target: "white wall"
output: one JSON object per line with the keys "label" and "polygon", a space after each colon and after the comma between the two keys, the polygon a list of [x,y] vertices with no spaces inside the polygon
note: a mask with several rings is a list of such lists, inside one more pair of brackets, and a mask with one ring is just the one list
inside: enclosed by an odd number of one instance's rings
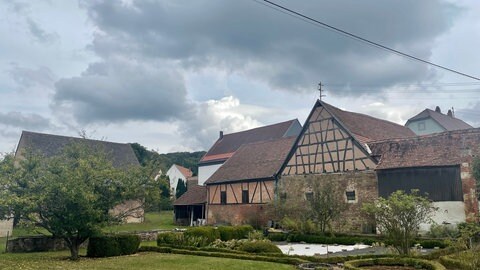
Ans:
{"label": "white wall", "polygon": [[185,177],[175,165],[172,165],[166,174],[169,178],[170,184],[170,190],[172,195],[175,196],[177,184],[178,184],[178,180],[181,179],[186,183],[186,179]]}
{"label": "white wall", "polygon": [[204,185],[205,181],[208,180],[209,177],[223,165],[223,163],[221,164],[216,164],[212,165],[200,166],[198,168],[198,185]]}
{"label": "white wall", "polygon": [[[422,135],[436,133],[445,131],[446,130],[437,123],[437,122],[430,118],[426,118],[428,119],[414,121],[408,124],[407,127],[412,130],[415,134],[420,135]],[[418,126],[420,122],[424,122],[425,129],[421,130],[417,127],[420,127]]]}
{"label": "white wall", "polygon": [[12,219],[6,220],[0,220],[0,237],[7,237],[7,231],[9,236],[13,235],[12,234],[13,226],[13,217]]}
{"label": "white wall", "polygon": [[[462,222],[466,222],[465,207],[464,202],[456,201],[448,201],[444,202],[434,202],[433,205],[439,209],[433,214],[435,215],[431,218],[438,224],[442,224],[445,222],[455,225]],[[431,224],[421,224],[420,229],[421,232],[429,232]]]}

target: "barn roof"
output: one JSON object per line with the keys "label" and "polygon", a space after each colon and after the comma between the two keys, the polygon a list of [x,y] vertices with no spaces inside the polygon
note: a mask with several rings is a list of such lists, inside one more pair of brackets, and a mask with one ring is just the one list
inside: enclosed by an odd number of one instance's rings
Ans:
{"label": "barn roof", "polygon": [[205,204],[207,201],[207,190],[205,186],[204,186],[194,185],[196,186],[189,187],[189,188],[181,197],[174,201],[173,205],[178,206],[188,205],[192,205]]}
{"label": "barn roof", "polygon": [[394,138],[401,138],[415,136],[415,133],[406,127],[389,121],[380,119],[360,113],[351,112],[342,110],[327,103],[322,101],[319,101],[322,105],[340,121],[354,136],[359,142],[364,143],[372,141],[389,139]]}
{"label": "barn roof", "polygon": [[372,155],[380,157],[376,170],[411,167],[442,166],[458,165],[465,161],[472,154],[480,152],[480,127],[470,129],[451,131],[407,138],[372,142],[368,144],[372,151]]}
{"label": "barn roof", "polygon": [[231,157],[242,145],[250,143],[275,139],[293,135],[297,135],[301,128],[301,126],[297,119],[287,121],[243,131],[234,133],[226,134],[219,138],[206,154],[202,158],[198,164],[220,161],[224,161]]}
{"label": "barn roof", "polygon": [[425,110],[411,118],[407,121],[406,125],[412,122],[422,120],[429,118],[433,119],[436,122],[447,131],[452,130],[470,129],[474,128],[462,120],[451,116],[440,113],[430,109],[425,109]]}
{"label": "barn roof", "polygon": [[273,178],[275,174],[277,174],[286,158],[296,138],[297,137],[288,137],[277,139],[247,144],[240,147],[231,158],[226,161],[206,182],[207,185],[210,184],[247,180]]}
{"label": "barn roof", "polygon": [[72,137],[26,131],[23,131],[18,145],[16,154],[20,154],[21,151],[32,151],[35,153],[40,154],[46,157],[51,157],[59,154],[66,145],[73,143],[82,143],[94,149],[104,150],[111,159],[113,164],[115,167],[134,166],[138,166],[139,164],[138,160],[130,144],[117,143],[104,141],[87,139]]}

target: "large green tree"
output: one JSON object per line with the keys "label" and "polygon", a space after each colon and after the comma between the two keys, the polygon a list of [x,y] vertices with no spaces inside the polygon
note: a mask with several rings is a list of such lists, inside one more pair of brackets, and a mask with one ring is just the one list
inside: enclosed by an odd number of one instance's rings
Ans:
{"label": "large green tree", "polygon": [[[59,155],[48,158],[30,153],[24,153],[22,158],[16,160],[10,157],[0,164],[0,216],[21,215],[21,219],[35,226],[44,228],[56,237],[63,238],[70,250],[72,259],[77,259],[79,247],[85,240],[99,232],[102,227],[114,223],[120,222],[122,218],[131,213],[123,212],[117,216],[112,216],[109,212],[115,206],[131,199],[137,199],[146,197],[150,178],[141,168],[115,168],[110,161],[107,154],[98,149],[92,149],[80,143],[67,146]],[[129,209],[134,211],[139,209]]]}
{"label": "large green tree", "polygon": [[385,234],[392,243],[393,247],[402,255],[408,255],[414,240],[418,233],[420,224],[431,221],[431,216],[436,209],[430,200],[425,197],[419,195],[418,190],[412,190],[409,195],[400,189],[390,195],[388,198],[380,198],[374,203],[367,203],[363,206],[364,211],[375,216],[377,226],[382,234]]}
{"label": "large green tree", "polygon": [[187,187],[185,181],[182,179],[178,179],[178,182],[176,187],[176,191],[175,198],[179,198],[187,191]]}

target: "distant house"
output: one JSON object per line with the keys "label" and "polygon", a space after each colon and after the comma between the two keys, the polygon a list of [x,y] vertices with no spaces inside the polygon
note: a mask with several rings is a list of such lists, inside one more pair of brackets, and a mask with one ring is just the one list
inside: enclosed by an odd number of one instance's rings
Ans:
{"label": "distant house", "polygon": [[435,133],[447,131],[469,129],[474,128],[460,119],[456,118],[451,110],[448,110],[447,114],[442,114],[440,108],[437,106],[435,110],[426,109],[408,120],[405,125],[406,126],[418,135],[422,135]]}
{"label": "distant house", "polygon": [[187,183],[187,179],[191,177],[192,177],[193,174],[191,170],[182,166],[175,164],[173,164],[169,169],[166,174],[169,178],[170,189],[171,191],[172,196],[175,196],[177,184],[180,179],[184,182],[186,186]]}
{"label": "distant house", "polygon": [[[119,168],[125,168],[131,166],[140,166],[140,165],[130,144],[117,143],[104,141],[87,139],[72,137],[23,131],[19,141],[15,155],[15,159],[21,159],[23,155],[26,151],[31,151],[36,154],[39,154],[45,157],[52,157],[61,153],[62,149],[66,146],[72,143],[82,143],[89,147],[96,149],[103,150],[111,160],[114,167]],[[144,212],[141,200],[131,200],[115,207],[111,212],[114,215],[131,212],[124,220],[127,223],[139,223],[144,221]]]}
{"label": "distant house", "polygon": [[174,222],[179,225],[186,226],[203,225],[205,222],[206,214],[205,216],[207,198],[206,187],[202,186],[195,185],[189,187],[187,191],[179,198],[173,203],[174,207]]}
{"label": "distant house", "polygon": [[288,137],[298,135],[301,129],[301,125],[297,119],[279,123],[252,129],[223,135],[222,130],[218,139],[205,155],[202,158],[198,164],[198,184],[203,185],[215,171],[219,169],[242,145],[256,142]]}

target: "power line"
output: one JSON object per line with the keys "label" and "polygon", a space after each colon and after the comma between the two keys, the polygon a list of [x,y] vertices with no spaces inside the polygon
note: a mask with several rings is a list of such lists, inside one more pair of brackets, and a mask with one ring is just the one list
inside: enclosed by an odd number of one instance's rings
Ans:
{"label": "power line", "polygon": [[[374,47],[382,49],[411,60],[416,61],[436,67],[474,80],[480,81],[480,78],[440,65],[434,63],[408,54],[373,41],[367,39],[338,28],[322,22],[313,18],[268,0],[252,0],[261,4],[274,9],[283,13],[305,21],[314,25],[322,27],[340,34],[352,39],[362,42]],[[265,4],[259,1],[262,1],[269,4]]]}

